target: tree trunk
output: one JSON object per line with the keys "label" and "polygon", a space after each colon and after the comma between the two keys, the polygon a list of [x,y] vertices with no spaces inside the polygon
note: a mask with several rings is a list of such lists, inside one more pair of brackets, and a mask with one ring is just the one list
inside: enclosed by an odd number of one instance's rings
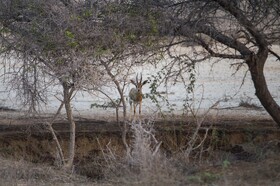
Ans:
{"label": "tree trunk", "polygon": [[54,130],[52,126],[54,122],[60,113],[64,105],[64,102],[61,102],[61,104],[59,108],[54,116],[50,122],[47,122],[49,129],[53,137],[53,139],[56,145],[56,149],[57,148],[61,163],[62,166],[66,165],[65,164],[65,160],[62,148],[60,143]]}
{"label": "tree trunk", "polygon": [[70,132],[69,145],[68,160],[66,164],[65,163],[65,168],[70,169],[72,168],[75,154],[75,143],[76,125],[73,116],[72,112],[71,103],[71,98],[73,90],[72,89],[74,88],[70,88],[68,84],[67,83],[63,83],[63,85],[64,101],[67,118],[70,126]]}
{"label": "tree trunk", "polygon": [[250,59],[247,60],[247,64],[248,64],[254,86],[256,91],[256,95],[265,109],[271,116],[276,123],[280,126],[280,108],[279,106],[273,98],[268,89],[264,74],[264,65],[266,61],[267,57],[266,53],[262,53],[261,55],[260,53],[257,55],[252,55]]}
{"label": "tree trunk", "polygon": [[121,99],[122,104],[123,102],[123,120],[126,121],[127,112],[126,111],[126,103],[125,98],[123,92],[124,91],[120,92],[119,92]]}

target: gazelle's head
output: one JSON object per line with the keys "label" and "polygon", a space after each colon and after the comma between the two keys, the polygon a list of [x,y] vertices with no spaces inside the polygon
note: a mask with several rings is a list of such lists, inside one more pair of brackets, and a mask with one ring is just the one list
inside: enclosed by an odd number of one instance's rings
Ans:
{"label": "gazelle's head", "polygon": [[131,83],[134,84],[137,90],[137,92],[142,93],[142,86],[146,84],[148,81],[149,80],[146,80],[142,82],[142,73],[140,76],[140,82],[138,79],[138,73],[136,77],[136,82],[133,80],[131,80]]}

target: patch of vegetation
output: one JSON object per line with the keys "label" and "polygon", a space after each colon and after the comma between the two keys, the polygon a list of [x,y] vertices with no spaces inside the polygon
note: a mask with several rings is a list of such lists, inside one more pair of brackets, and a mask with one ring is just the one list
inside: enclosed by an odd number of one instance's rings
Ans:
{"label": "patch of vegetation", "polygon": [[209,172],[202,172],[197,175],[194,175],[188,176],[188,180],[192,183],[210,184],[213,183],[219,179],[220,179],[221,176],[218,174],[213,173]]}
{"label": "patch of vegetation", "polygon": [[34,164],[20,160],[20,161],[4,159],[5,158],[0,157],[0,165],[1,163],[0,172],[0,183],[4,185],[41,185],[49,184],[51,185],[55,183],[67,184],[72,183],[86,183],[88,180],[84,177],[79,175],[73,174],[68,173],[62,170],[58,170],[53,167],[47,165],[41,164]]}
{"label": "patch of vegetation", "polygon": [[259,110],[263,108],[262,107],[257,105],[254,103],[252,103],[252,98],[248,98],[244,100],[242,99],[239,104],[239,107],[243,107],[246,108]]}
{"label": "patch of vegetation", "polygon": [[121,100],[119,99],[115,100],[114,99],[114,103],[113,101],[105,102],[103,104],[93,103],[91,104],[90,108],[101,108],[105,110],[109,108],[114,108],[118,105],[115,103],[117,103]]}

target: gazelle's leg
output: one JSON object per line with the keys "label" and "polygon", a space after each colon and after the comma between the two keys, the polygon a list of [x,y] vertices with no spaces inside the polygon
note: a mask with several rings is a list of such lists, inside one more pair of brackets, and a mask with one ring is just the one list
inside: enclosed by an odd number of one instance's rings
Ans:
{"label": "gazelle's leg", "polygon": [[132,102],[130,102],[130,108],[129,121],[131,121],[132,111]]}
{"label": "gazelle's leg", "polygon": [[141,112],[142,106],[142,102],[140,102],[139,105],[139,118],[141,121]]}
{"label": "gazelle's leg", "polygon": [[139,115],[141,115],[142,102],[140,102],[139,105]]}
{"label": "gazelle's leg", "polygon": [[135,103],[133,104],[134,110],[134,117],[135,119],[136,112],[136,108],[137,104]]}

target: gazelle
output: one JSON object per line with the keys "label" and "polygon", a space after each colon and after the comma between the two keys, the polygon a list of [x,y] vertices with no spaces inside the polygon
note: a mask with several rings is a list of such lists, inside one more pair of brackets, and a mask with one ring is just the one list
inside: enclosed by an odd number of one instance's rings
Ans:
{"label": "gazelle", "polygon": [[130,112],[130,116],[131,115],[132,109],[132,105],[133,103],[134,115],[135,118],[136,111],[136,107],[139,105],[139,116],[141,116],[141,111],[143,95],[142,92],[142,86],[146,84],[149,81],[145,80],[146,81],[142,82],[142,75],[141,73],[140,80],[139,82],[138,79],[138,73],[136,77],[136,82],[133,80],[131,80],[131,83],[137,88],[132,88],[129,93]]}

